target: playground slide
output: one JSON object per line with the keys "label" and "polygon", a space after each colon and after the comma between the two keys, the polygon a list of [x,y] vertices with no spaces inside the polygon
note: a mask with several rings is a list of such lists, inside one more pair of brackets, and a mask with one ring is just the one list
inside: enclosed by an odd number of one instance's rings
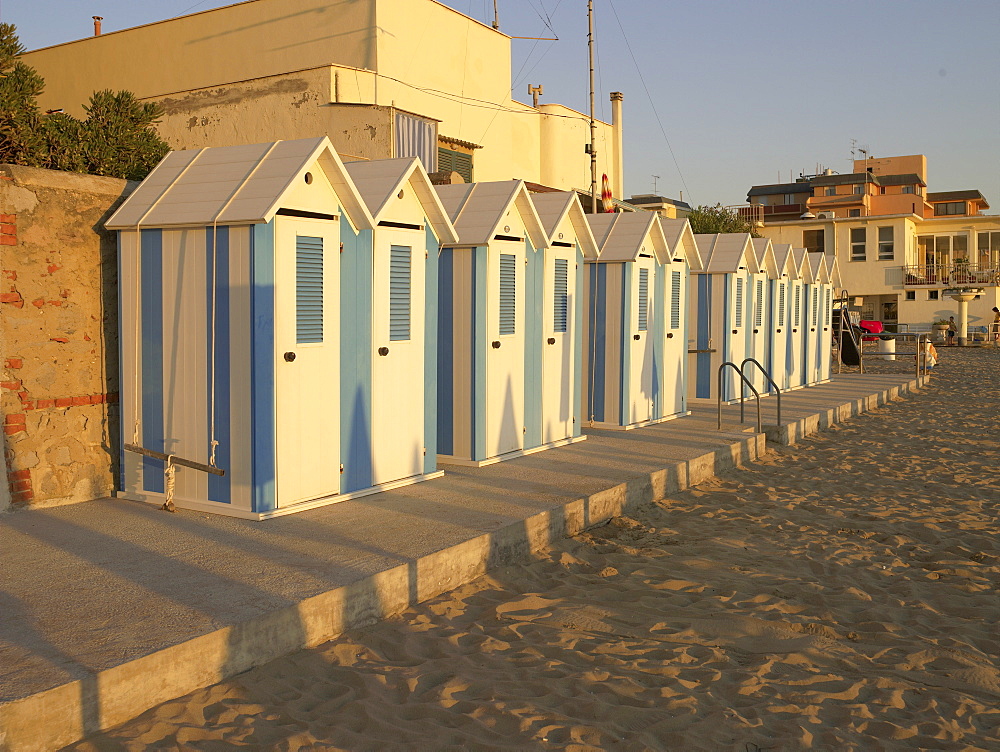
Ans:
{"label": "playground slide", "polygon": [[846,311],[843,311],[837,329],[836,335],[838,339],[841,361],[843,364],[853,366],[860,365],[861,359],[857,343],[852,335],[852,328]]}

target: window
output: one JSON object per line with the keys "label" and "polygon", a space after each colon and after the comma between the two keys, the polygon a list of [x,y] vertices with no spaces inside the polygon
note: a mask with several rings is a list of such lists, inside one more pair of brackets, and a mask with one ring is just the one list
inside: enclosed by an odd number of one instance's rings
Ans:
{"label": "window", "polygon": [[788,193],[790,194],[784,194],[784,205],[792,205],[797,203],[796,198],[796,194]]}
{"label": "window", "polygon": [[865,195],[864,185],[853,185],[853,195]]}
{"label": "window", "polygon": [[878,260],[883,261],[890,261],[894,260],[894,231],[893,227],[878,227]]}
{"label": "window", "polygon": [[411,248],[393,245],[390,249],[389,336],[390,341],[408,341],[410,337],[411,295]]}
{"label": "window", "polygon": [[902,191],[903,194],[911,194],[915,193],[914,186],[903,186]]}
{"label": "window", "polygon": [[952,202],[938,203],[934,204],[934,216],[951,215],[965,215],[965,201],[956,201]]}
{"label": "window", "polygon": [[395,114],[394,157],[416,157],[420,158],[427,172],[434,172],[439,169],[436,163],[437,127],[437,122],[418,117],[398,111]]}
{"label": "window", "polygon": [[835,196],[836,194],[836,187],[834,186],[830,186],[825,189],[825,195],[828,196]]}
{"label": "window", "polygon": [[466,153],[440,147],[438,147],[437,153],[438,171],[445,172],[456,172],[460,174],[465,182],[469,183],[473,182],[473,160],[471,154]]}
{"label": "window", "polygon": [[639,270],[638,311],[638,331],[647,331],[648,325],[648,269],[643,268]]}
{"label": "window", "polygon": [[861,215],[861,209],[849,209],[848,212],[848,217],[860,217]]}
{"label": "window", "polygon": [[1000,265],[1000,231],[995,232],[978,232],[977,237],[978,263],[980,266],[980,270],[995,269]]}
{"label": "window", "polygon": [[317,237],[297,236],[296,242],[296,344],[314,344],[323,342],[324,329],[323,310],[324,306],[323,263],[323,238]]}
{"label": "window", "polygon": [[511,335],[516,333],[516,256],[512,254],[500,254],[499,263],[499,335]]}
{"label": "window", "polygon": [[564,259],[555,259],[554,282],[554,332],[565,333],[568,329],[568,261]]}
{"label": "window", "polygon": [[928,290],[928,300],[939,300],[939,290]]}
{"label": "window", "polygon": [[825,248],[824,237],[826,232],[822,229],[817,230],[803,230],[803,246],[810,252],[824,252]]}
{"label": "window", "polygon": [[916,294],[914,290],[906,290],[905,293],[905,300],[910,301],[915,301],[915,294]]}
{"label": "window", "polygon": [[850,231],[851,257],[851,261],[866,261],[866,228],[852,228]]}

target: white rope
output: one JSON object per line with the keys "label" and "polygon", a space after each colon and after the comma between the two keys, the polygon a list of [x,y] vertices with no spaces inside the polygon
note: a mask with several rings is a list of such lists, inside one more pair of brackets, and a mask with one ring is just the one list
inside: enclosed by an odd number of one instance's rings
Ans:
{"label": "white rope", "polygon": [[216,383],[216,325],[217,305],[216,301],[217,287],[217,228],[218,214],[213,220],[212,247],[211,314],[210,335],[210,453],[209,465],[216,468],[216,451],[219,444],[216,438]]}
{"label": "white rope", "polygon": [[141,445],[140,408],[140,399],[139,395],[140,387],[140,330],[141,308],[141,234],[140,223],[136,224],[136,247],[134,273],[134,336],[132,352],[134,358],[133,369],[133,434],[132,443],[137,446]]}
{"label": "white rope", "polygon": [[174,455],[170,454],[167,459],[164,471],[165,481],[165,501],[161,508],[166,511],[171,512],[176,512],[175,507],[173,502],[176,484],[176,467],[173,463]]}

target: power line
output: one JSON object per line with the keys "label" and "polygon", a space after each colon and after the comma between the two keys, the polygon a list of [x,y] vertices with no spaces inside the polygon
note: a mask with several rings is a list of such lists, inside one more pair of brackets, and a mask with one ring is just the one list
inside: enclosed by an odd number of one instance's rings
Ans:
{"label": "power line", "polygon": [[626,46],[638,74],[639,79],[647,95],[656,120],[658,124],[676,168],[682,184],[690,196],[691,194],[669,140],[653,100],[632,50],[616,9],[612,0],[607,1],[612,10],[623,36]]}

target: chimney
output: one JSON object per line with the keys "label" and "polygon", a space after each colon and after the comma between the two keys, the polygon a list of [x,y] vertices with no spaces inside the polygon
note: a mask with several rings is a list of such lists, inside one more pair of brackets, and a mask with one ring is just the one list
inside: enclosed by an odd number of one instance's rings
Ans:
{"label": "chimney", "polygon": [[103,17],[97,16],[93,16],[94,28],[94,36],[100,36],[102,32],[101,29],[101,22],[103,19]]}
{"label": "chimney", "polygon": [[624,197],[624,171],[623,148],[622,109],[623,92],[611,92],[610,97],[612,110],[613,152],[613,159],[611,183],[613,195]]}

